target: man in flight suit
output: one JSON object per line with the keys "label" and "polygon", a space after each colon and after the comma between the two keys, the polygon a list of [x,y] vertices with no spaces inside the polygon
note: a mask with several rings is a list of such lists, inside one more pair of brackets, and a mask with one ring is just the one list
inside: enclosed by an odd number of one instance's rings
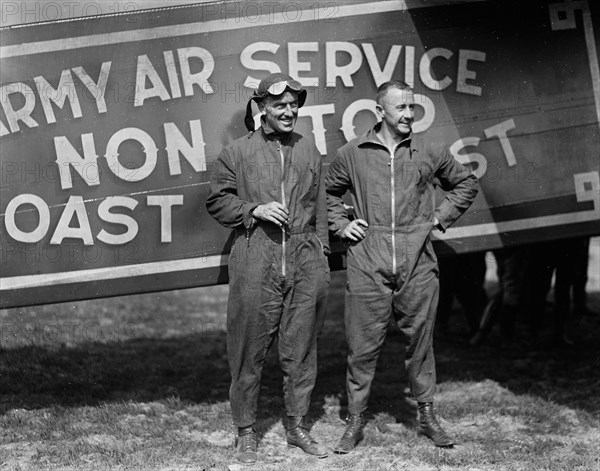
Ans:
{"label": "man in flight suit", "polygon": [[[432,339],[438,296],[438,264],[429,236],[433,229],[444,231],[470,206],[478,190],[478,182],[468,169],[453,159],[447,149],[425,141],[412,133],[415,101],[412,89],[402,81],[390,81],[381,85],[377,93],[377,114],[381,121],[366,133],[340,148],[327,173],[326,180],[330,229],[350,244],[347,260],[347,281],[345,305],[345,328],[349,349],[347,375],[348,417],[345,432],[334,449],[335,453],[349,453],[363,437],[364,418],[378,357],[392,313],[407,343],[405,360],[411,391],[418,403],[419,432],[429,437],[436,446],[451,447],[453,442],[436,420],[433,407],[433,399],[436,377]],[[356,219],[349,221],[341,196],[349,190]],[[435,209],[435,178],[446,192],[445,200]]]}
{"label": "man in flight suit", "polygon": [[[326,255],[329,251],[326,200],[321,174],[321,157],[312,138],[293,132],[298,116],[298,110],[305,102],[307,93],[298,82],[284,74],[278,73],[263,79],[247,106],[245,123],[250,132],[224,148],[217,160],[206,205],[209,212],[219,223],[236,231],[229,259],[230,291],[227,312],[227,348],[231,377],[230,398],[234,423],[238,426],[237,458],[244,463],[256,462],[257,456],[257,437],[254,429],[263,363],[274,338],[278,337],[279,359],[284,378],[283,390],[287,417],[287,443],[323,459],[329,451],[310,437],[303,417],[307,414],[317,371],[317,337],[323,325],[324,306],[329,279],[329,269]],[[256,100],[261,114],[261,128],[255,132],[251,104]]]}

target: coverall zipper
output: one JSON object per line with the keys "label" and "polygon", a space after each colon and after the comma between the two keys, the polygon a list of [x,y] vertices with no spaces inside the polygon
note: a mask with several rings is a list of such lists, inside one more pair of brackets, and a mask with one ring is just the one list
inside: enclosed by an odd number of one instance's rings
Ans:
{"label": "coverall zipper", "polygon": [[369,141],[375,144],[383,147],[390,153],[390,161],[388,165],[390,167],[391,195],[391,231],[392,253],[392,272],[395,276],[397,268],[395,237],[395,176],[394,167],[395,151],[406,139],[406,138],[401,141],[391,150],[379,141]]}
{"label": "coverall zipper", "polygon": [[396,256],[395,233],[395,183],[394,160],[394,151],[390,151],[391,187],[391,231],[392,253],[392,274],[396,275]]}
{"label": "coverall zipper", "polygon": [[[278,141],[278,150],[280,154],[281,164],[281,200],[283,206],[286,207],[285,186],[285,164],[284,155],[281,147],[281,143]],[[281,226],[282,234],[282,263],[281,274],[284,278],[286,275],[286,229],[285,224]]]}

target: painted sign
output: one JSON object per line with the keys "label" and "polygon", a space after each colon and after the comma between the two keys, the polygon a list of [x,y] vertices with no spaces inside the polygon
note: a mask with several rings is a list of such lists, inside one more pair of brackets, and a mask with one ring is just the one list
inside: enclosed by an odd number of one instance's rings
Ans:
{"label": "painted sign", "polygon": [[[447,143],[456,159],[471,166],[483,189],[467,214],[435,242],[441,251],[466,252],[543,239],[600,233],[599,163],[600,147],[600,75],[598,65],[598,6],[579,0],[562,2],[440,1],[318,2],[227,2],[161,9],[8,28],[1,31],[0,61],[1,255],[0,303],[2,307],[213,284],[225,281],[229,232],[212,220],[204,206],[212,164],[223,145],[245,134],[243,118],[246,103],[261,77],[280,70],[298,79],[309,91],[296,130],[313,134],[326,164],[339,147],[374,124],[374,94],[379,85],[389,79],[402,79],[414,86],[418,107],[414,131]],[[268,169],[256,168],[256,178],[268,178]]]}

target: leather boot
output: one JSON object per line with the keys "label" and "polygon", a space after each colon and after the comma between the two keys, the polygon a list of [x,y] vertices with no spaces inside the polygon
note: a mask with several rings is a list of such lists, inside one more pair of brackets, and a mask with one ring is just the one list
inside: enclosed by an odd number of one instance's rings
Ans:
{"label": "leather boot", "polygon": [[289,447],[297,447],[301,449],[307,454],[316,456],[319,458],[326,458],[329,454],[327,448],[315,441],[310,435],[306,427],[304,426],[302,417],[296,417],[288,416],[288,426],[286,432],[287,443]]}
{"label": "leather boot", "polygon": [[442,428],[436,419],[433,404],[431,401],[426,403],[418,403],[418,415],[419,427],[418,432],[421,434],[426,436],[432,440],[435,446],[451,448],[454,444],[454,442]]}
{"label": "leather boot", "polygon": [[242,463],[255,463],[257,460],[257,436],[252,426],[238,428],[238,436],[236,439],[236,459]]}
{"label": "leather boot", "polygon": [[349,414],[346,420],[346,427],[344,432],[333,451],[338,454],[345,454],[350,452],[364,437],[363,430],[365,425],[365,421],[362,414]]}

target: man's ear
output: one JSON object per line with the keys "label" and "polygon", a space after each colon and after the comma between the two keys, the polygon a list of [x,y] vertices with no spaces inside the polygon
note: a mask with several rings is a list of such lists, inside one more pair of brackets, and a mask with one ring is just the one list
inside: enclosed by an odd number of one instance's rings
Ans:
{"label": "man's ear", "polygon": [[384,114],[385,116],[385,111],[381,105],[380,104],[376,104],[376,111],[379,118],[383,118]]}
{"label": "man's ear", "polygon": [[266,112],[264,100],[260,100],[262,101],[257,102],[258,107],[261,114],[264,115],[266,114]]}

